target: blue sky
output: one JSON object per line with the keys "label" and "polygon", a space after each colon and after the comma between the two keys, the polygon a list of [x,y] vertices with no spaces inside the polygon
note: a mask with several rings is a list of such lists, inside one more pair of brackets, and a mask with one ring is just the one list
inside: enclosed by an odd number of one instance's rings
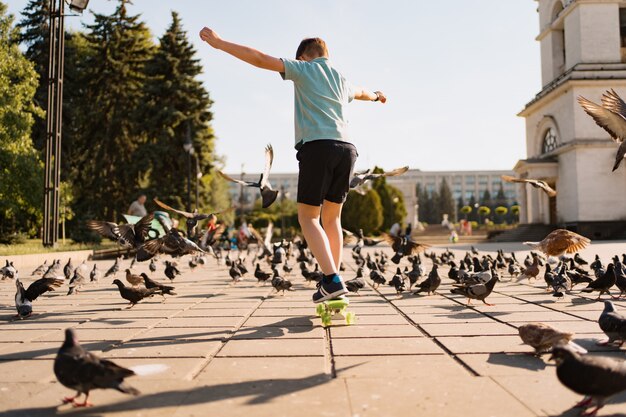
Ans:
{"label": "blue sky", "polygon": [[[459,0],[437,1],[415,0],[232,0],[183,0],[175,1],[135,0],[129,11],[140,14],[157,38],[161,35],[171,20],[171,10],[178,11],[204,65],[202,79],[214,102],[214,127],[218,140],[217,151],[226,158],[226,172],[239,172],[243,163],[245,172],[259,172],[263,165],[263,147],[272,142],[275,151],[274,172],[297,172],[293,144],[293,86],[274,73],[254,68],[202,43],[197,34],[203,26],[209,26],[227,40],[249,45],[275,56],[292,58],[300,39],[316,35],[327,40],[332,62],[353,84],[385,92],[389,101],[386,105],[354,101],[349,108],[351,131],[360,155],[356,168],[378,165],[388,169],[404,165],[424,170],[511,169],[518,159],[525,157],[525,121],[516,115],[540,89],[539,44],[534,40],[538,32],[537,3],[531,0]],[[99,13],[110,13],[118,2],[107,0],[90,0],[89,9]],[[17,19],[27,0],[3,0]],[[92,19],[86,11],[83,16],[68,19],[68,26],[75,29]]]}

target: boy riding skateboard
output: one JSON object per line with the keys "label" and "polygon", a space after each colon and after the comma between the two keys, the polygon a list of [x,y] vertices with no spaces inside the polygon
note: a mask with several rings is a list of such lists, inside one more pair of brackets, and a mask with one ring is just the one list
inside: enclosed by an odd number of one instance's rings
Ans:
{"label": "boy riding skateboard", "polygon": [[205,27],[200,32],[201,39],[210,45],[254,66],[280,73],[283,79],[293,81],[295,90],[295,145],[299,167],[297,200],[298,206],[298,217],[304,236],[324,275],[312,297],[314,304],[342,297],[348,291],[338,273],[342,255],[343,241],[341,222],[341,210],[349,190],[349,184],[357,154],[356,147],[351,143],[345,111],[345,106],[354,99],[386,103],[386,96],[380,91],[373,92],[351,85],[333,66],[328,58],[328,52],[325,42],[319,38],[304,39],[298,47],[295,60],[270,56],[252,48],[223,40],[212,29]]}

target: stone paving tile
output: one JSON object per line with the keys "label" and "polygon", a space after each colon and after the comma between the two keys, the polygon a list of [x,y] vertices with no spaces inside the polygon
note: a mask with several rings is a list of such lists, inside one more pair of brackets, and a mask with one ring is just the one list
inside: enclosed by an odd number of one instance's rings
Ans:
{"label": "stone paving tile", "polygon": [[441,378],[457,378],[460,374],[464,377],[470,375],[462,366],[449,356],[445,355],[402,355],[396,356],[386,355],[384,356],[340,356],[335,358],[335,366],[338,377],[347,379],[356,378],[381,378],[385,380],[406,379],[409,385],[412,379],[420,380],[425,374],[436,372]]}
{"label": "stone paving tile", "polygon": [[[56,342],[32,342],[28,343],[10,343],[1,350],[0,351],[0,361],[11,361],[23,359],[54,359],[55,356],[60,347],[60,344]],[[100,351],[112,345],[108,342],[87,342],[82,345],[90,351]]]}
{"label": "stone paving tile", "polygon": [[412,355],[427,354],[442,354],[445,352],[432,341],[423,337],[418,337],[414,338],[375,338],[369,339],[366,344],[362,339],[348,338],[338,338],[332,339],[332,346],[333,354],[337,356],[370,355]]}
{"label": "stone paving tile", "polygon": [[576,318],[571,315],[547,310],[544,312],[500,312],[495,309],[484,313],[497,319],[511,323],[522,322],[547,322],[571,321]]}
{"label": "stone paving tile", "polygon": [[230,416],[246,414],[262,417],[291,416],[296,415],[300,417],[351,417],[350,406],[345,384],[340,380],[332,380],[324,374],[304,378],[262,379],[256,381],[228,382],[223,383],[219,381],[211,382],[193,389],[185,399],[184,405],[180,407],[172,417],[187,417]]}
{"label": "stone paving tile", "polygon": [[193,328],[188,327],[180,328],[158,327],[143,332],[133,337],[133,341],[160,340],[222,340],[231,335],[234,328],[226,328],[222,327],[210,328],[211,327]]}
{"label": "stone paving tile", "polygon": [[217,357],[244,357],[285,356],[289,357],[304,356],[324,356],[324,343],[322,339],[291,339],[287,338],[279,339],[273,339],[233,340],[228,341],[224,347],[217,355]]}
{"label": "stone paving tile", "polygon": [[[584,398],[566,388],[558,381],[554,367],[532,375],[512,376],[494,376],[493,379],[501,386],[521,401],[535,413],[544,416],[556,416],[571,417],[580,415],[580,409],[572,409],[573,405]],[[623,416],[626,409],[626,391],[611,399],[608,404],[597,414],[603,416]]]}
{"label": "stone paving tile", "polygon": [[173,317],[175,318],[170,318],[158,323],[157,327],[229,327],[239,326],[244,319],[241,317]]}
{"label": "stone paving tile", "polygon": [[423,337],[423,333],[413,326],[408,324],[400,325],[370,326],[356,324],[351,326],[331,326],[330,331],[331,337],[334,341],[335,338],[368,338],[391,337]]}
{"label": "stone paving tile", "polygon": [[432,336],[471,336],[494,335],[518,335],[518,330],[505,324],[494,322],[489,323],[459,323],[437,324],[421,324],[421,327]]}
{"label": "stone paving tile", "polygon": [[53,369],[54,359],[42,360],[18,360],[0,361],[0,390],[4,382],[5,383],[24,382],[51,382],[55,380]]}
{"label": "stone paving tile", "polygon": [[263,326],[259,327],[241,327],[232,338],[234,340],[240,340],[274,338],[287,339],[285,338],[298,339],[314,339],[323,338],[325,331],[321,326],[314,327],[304,326],[297,326],[293,327],[285,326]]}
{"label": "stone paving tile", "polygon": [[436,373],[423,374],[413,385],[402,379],[374,379],[356,378],[346,380],[353,412],[357,416],[400,416],[409,414],[424,417],[456,416],[475,417],[510,415],[523,417],[535,415],[506,391],[489,378],[456,376],[454,383],[450,383],[450,379]]}
{"label": "stone paving tile", "polygon": [[409,318],[418,324],[424,324],[428,323],[432,324],[443,323],[443,324],[450,323],[493,323],[494,319],[487,316],[473,311],[464,310],[456,312],[431,314],[427,313],[406,313]]}
{"label": "stone paving tile", "polygon": [[215,381],[215,380],[226,381],[250,381],[294,378],[299,379],[317,376],[323,373],[327,373],[326,367],[326,360],[322,357],[304,357],[300,358],[280,357],[266,357],[262,359],[241,357],[233,358],[222,358],[218,357],[212,359],[208,365],[197,375],[196,380],[200,382]]}
{"label": "stone paving tile", "polygon": [[[360,325],[398,325],[405,324],[408,322],[404,318],[399,315],[384,315],[380,316],[370,315],[360,315],[356,314],[356,323]],[[319,318],[315,318],[314,323],[318,324],[321,322]]]}
{"label": "stone paving tile", "polygon": [[[249,318],[244,322],[243,327],[293,327],[300,326],[307,327],[311,327],[315,326],[314,319],[314,315],[310,314],[309,316],[294,316],[281,319],[276,317],[259,317],[253,316]],[[309,312],[313,314],[313,311]]]}
{"label": "stone paving tile", "polygon": [[481,376],[498,376],[521,375],[531,375],[547,371],[554,372],[554,363],[547,362],[550,355],[543,355],[541,359],[527,353],[535,352],[533,348],[526,346],[526,353],[511,353],[507,354],[501,353],[479,354],[461,354],[457,356],[458,358]]}
{"label": "stone paving tile", "polygon": [[138,366],[158,364],[168,366],[164,372],[128,379],[129,383],[136,379],[147,380],[180,380],[191,381],[197,372],[199,372],[204,363],[204,359],[192,358],[172,358],[168,357],[148,358],[131,358],[109,357],[107,351],[101,356],[111,359],[117,364],[124,367],[130,368]]}
{"label": "stone paving tile", "polygon": [[56,330],[21,330],[17,329],[11,330],[4,328],[0,326],[0,342],[4,343],[9,342],[25,342],[37,339],[49,334],[53,334]]}
{"label": "stone paving tile", "polygon": [[[81,343],[92,341],[106,341],[117,342],[131,338],[134,335],[141,333],[144,329],[140,328],[128,328],[106,329],[101,329],[81,328],[83,327],[77,329],[77,335]],[[57,330],[36,339],[37,342],[56,342],[60,344],[64,341],[65,337],[64,330]]]}
{"label": "stone paving tile", "polygon": [[149,319],[141,318],[137,319],[131,318],[115,318],[111,319],[102,317],[80,324],[77,328],[79,331],[83,329],[110,329],[127,328],[142,329],[147,327],[151,327],[166,319],[161,318]]}
{"label": "stone paving tile", "polygon": [[222,345],[221,341],[207,340],[151,340],[149,341],[141,340],[127,342],[106,352],[106,357],[117,358],[158,358],[162,357],[179,358],[199,358],[206,357],[215,353]]}
{"label": "stone paving tile", "polygon": [[243,317],[247,315],[252,310],[249,308],[227,308],[221,309],[217,308],[213,309],[198,309],[190,308],[192,309],[185,310],[175,313],[175,317],[239,317]]}
{"label": "stone paving tile", "polygon": [[303,307],[269,308],[260,308],[254,311],[251,317],[282,317],[289,316],[287,317],[298,316],[307,316],[312,315],[315,311],[309,303],[309,307]]}
{"label": "stone paving tile", "polygon": [[437,340],[454,353],[476,353],[521,352],[528,352],[528,347],[521,344],[521,339],[517,336],[467,336],[463,337],[457,336],[452,336],[448,337],[437,337]]}

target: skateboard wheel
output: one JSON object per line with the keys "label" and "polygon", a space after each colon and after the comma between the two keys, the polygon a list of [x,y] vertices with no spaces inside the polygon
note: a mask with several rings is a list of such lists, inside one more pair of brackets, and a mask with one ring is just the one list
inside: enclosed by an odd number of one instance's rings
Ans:
{"label": "skateboard wheel", "polygon": [[325,310],[325,306],[322,304],[318,304],[316,308],[316,312],[317,316],[321,316],[323,314]]}
{"label": "skateboard wheel", "polygon": [[328,314],[323,314],[321,317],[322,321],[322,325],[323,327],[327,327],[331,325],[332,320],[330,315]]}
{"label": "skateboard wheel", "polygon": [[346,324],[350,325],[355,323],[356,318],[355,313],[351,312],[348,312],[346,315]]}

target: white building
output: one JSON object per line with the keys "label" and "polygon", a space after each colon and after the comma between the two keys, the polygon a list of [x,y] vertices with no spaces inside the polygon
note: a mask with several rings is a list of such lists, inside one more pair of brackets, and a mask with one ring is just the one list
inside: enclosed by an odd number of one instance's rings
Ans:
{"label": "white building", "polygon": [[[416,188],[418,184],[429,192],[438,190],[442,181],[446,180],[456,201],[460,196],[466,204],[473,197],[479,202],[487,189],[494,198],[502,185],[507,199],[511,204],[518,201],[517,188],[514,184],[503,182],[499,176],[504,175],[514,175],[513,171],[432,171],[410,170],[403,175],[396,177],[388,177],[387,182],[402,191],[407,211],[406,223],[416,224],[417,207],[418,203],[416,193]],[[237,184],[231,183],[229,188],[234,207],[240,207],[242,199],[245,210],[251,209],[256,199],[261,197],[257,188],[242,187]],[[271,173],[271,182],[273,189],[283,190],[287,193],[286,197],[295,200],[297,196],[297,173],[276,174]],[[258,181],[260,174],[243,174],[244,181]],[[242,179],[241,174],[228,174],[233,178]]]}
{"label": "white building", "polygon": [[514,168],[518,176],[545,180],[558,191],[557,197],[551,198],[529,186],[520,186],[521,223],[563,225],[593,238],[608,237],[612,235],[617,225],[626,225],[626,167],[611,172],[617,147],[605,132],[582,109],[575,99],[580,95],[598,103],[603,92],[612,88],[626,98],[626,1],[612,0],[537,0],[541,33],[535,38],[541,43],[542,89],[518,116],[526,118],[526,148],[527,158],[519,161]]}

